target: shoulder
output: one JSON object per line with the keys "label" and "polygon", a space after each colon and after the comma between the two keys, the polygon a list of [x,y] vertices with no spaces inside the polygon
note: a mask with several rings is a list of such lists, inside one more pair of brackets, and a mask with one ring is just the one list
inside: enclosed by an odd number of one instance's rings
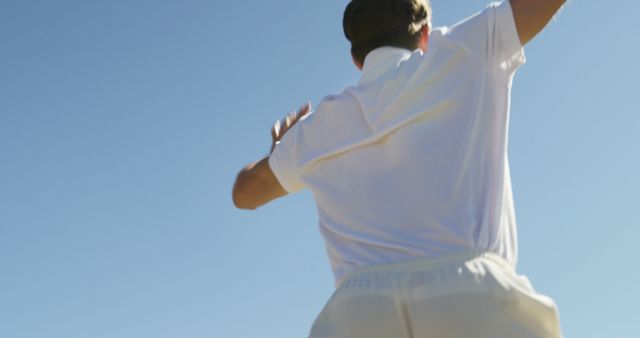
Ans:
{"label": "shoulder", "polygon": [[322,98],[313,111],[310,112],[301,118],[284,137],[297,139],[295,142],[299,147],[310,144],[317,145],[328,141],[325,136],[339,134],[347,122],[358,110],[358,105],[354,97],[345,90],[341,94],[328,95]]}
{"label": "shoulder", "polygon": [[346,148],[370,134],[371,130],[363,114],[361,106],[356,96],[350,93],[351,87],[339,94],[326,96],[319,102],[314,111],[299,121],[294,131],[297,145],[296,154],[301,164],[310,162]]}
{"label": "shoulder", "polygon": [[356,97],[351,92],[354,87],[350,87],[345,89],[342,93],[328,95],[322,98],[318,104],[314,112],[307,117],[306,124],[314,124],[321,127],[326,124],[330,124],[336,121],[336,119],[344,119],[349,116],[359,112],[359,105]]}
{"label": "shoulder", "polygon": [[322,111],[328,113],[332,112],[334,108],[348,109],[353,106],[356,101],[355,97],[351,93],[354,87],[347,87],[341,93],[328,95],[322,98],[318,105],[318,111]]}
{"label": "shoulder", "polygon": [[[480,44],[482,43],[483,37],[487,35],[491,25],[490,23],[495,20],[496,12],[499,12],[501,8],[505,7],[505,3],[495,2],[487,4],[484,9],[477,12],[452,25],[434,29],[434,33],[439,33],[443,39],[469,45],[476,43],[480,40]],[[507,8],[509,1],[505,1]]]}

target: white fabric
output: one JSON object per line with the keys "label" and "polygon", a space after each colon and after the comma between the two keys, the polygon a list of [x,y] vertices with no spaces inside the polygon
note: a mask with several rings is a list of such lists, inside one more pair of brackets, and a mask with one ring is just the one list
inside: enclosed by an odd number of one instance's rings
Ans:
{"label": "white fabric", "polygon": [[514,22],[509,1],[489,5],[487,9],[454,26],[433,29],[427,53],[387,47],[374,50],[366,57],[361,82],[338,95],[325,97],[314,111],[287,132],[270,157],[269,163],[278,180],[287,191],[294,192],[306,187],[312,191],[318,208],[320,226],[337,283],[349,272],[361,266],[440,256],[444,254],[472,250],[484,250],[497,253],[515,266],[517,254],[516,228],[507,153],[510,90],[513,73],[525,60]]}
{"label": "white fabric", "polygon": [[464,254],[379,266],[367,267],[349,275],[342,286],[338,288],[315,321],[310,333],[309,338],[409,338],[413,337],[428,338],[450,337],[455,338],[561,338],[561,332],[556,304],[550,298],[539,294],[534,290],[526,277],[518,275],[501,257],[494,254]]}

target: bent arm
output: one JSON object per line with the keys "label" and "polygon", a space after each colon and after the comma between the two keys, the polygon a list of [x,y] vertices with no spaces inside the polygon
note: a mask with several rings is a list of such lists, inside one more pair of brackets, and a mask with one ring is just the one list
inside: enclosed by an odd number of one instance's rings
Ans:
{"label": "bent arm", "polygon": [[233,202],[237,208],[253,210],[275,199],[283,196],[287,194],[276,178],[268,163],[268,156],[261,160],[251,164],[242,169],[239,173],[234,184],[233,191]]}
{"label": "bent arm", "polygon": [[512,8],[513,14],[521,44],[524,45],[534,38],[543,29],[565,2],[565,0],[509,0]]}
{"label": "bent arm", "polygon": [[[269,155],[262,159],[246,166],[239,173],[234,184],[232,196],[233,202],[237,208],[253,210],[277,198],[287,195],[288,193],[279,182],[269,164]],[[276,121],[271,130],[272,138],[272,143],[271,152],[273,152],[275,147],[280,141],[287,131],[292,127],[311,110],[311,104],[308,102],[296,112],[292,112],[282,120]]]}

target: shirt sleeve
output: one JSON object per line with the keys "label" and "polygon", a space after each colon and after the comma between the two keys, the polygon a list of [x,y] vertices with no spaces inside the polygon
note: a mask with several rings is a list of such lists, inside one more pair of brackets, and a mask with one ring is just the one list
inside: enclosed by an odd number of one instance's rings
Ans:
{"label": "shirt sleeve", "polygon": [[281,185],[287,192],[292,193],[303,189],[305,186],[300,177],[300,170],[298,167],[295,157],[297,144],[296,145],[297,134],[299,131],[298,125],[296,125],[289,129],[276,146],[270,156],[268,161],[270,168]]}
{"label": "shirt sleeve", "polygon": [[498,73],[508,76],[514,73],[526,60],[523,48],[519,38],[511,6],[509,0],[506,0],[500,3],[496,2],[489,4],[485,10],[470,17],[450,27],[447,34],[451,39],[459,43],[472,55],[481,57],[489,68]]}

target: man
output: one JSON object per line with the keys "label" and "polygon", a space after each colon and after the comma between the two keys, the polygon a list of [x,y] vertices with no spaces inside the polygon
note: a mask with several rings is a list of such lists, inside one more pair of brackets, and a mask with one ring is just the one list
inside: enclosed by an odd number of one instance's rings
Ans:
{"label": "man", "polygon": [[515,219],[507,154],[510,91],[514,73],[525,60],[522,47],[537,35],[563,4],[564,0],[513,0],[490,4],[485,10],[453,26],[430,30],[431,10],[427,0],[351,0],[345,11],[343,24],[356,67],[362,70],[361,82],[338,95],[325,97],[311,114],[309,104],[272,127],[273,153],[241,170],[234,186],[233,199],[238,208],[254,209],[274,199],[307,187],[313,192],[318,208],[320,225],[336,280],[337,289],[315,322],[309,337],[493,337],[561,337],[556,308],[552,300],[535,292],[526,278],[515,273],[517,250]]}

